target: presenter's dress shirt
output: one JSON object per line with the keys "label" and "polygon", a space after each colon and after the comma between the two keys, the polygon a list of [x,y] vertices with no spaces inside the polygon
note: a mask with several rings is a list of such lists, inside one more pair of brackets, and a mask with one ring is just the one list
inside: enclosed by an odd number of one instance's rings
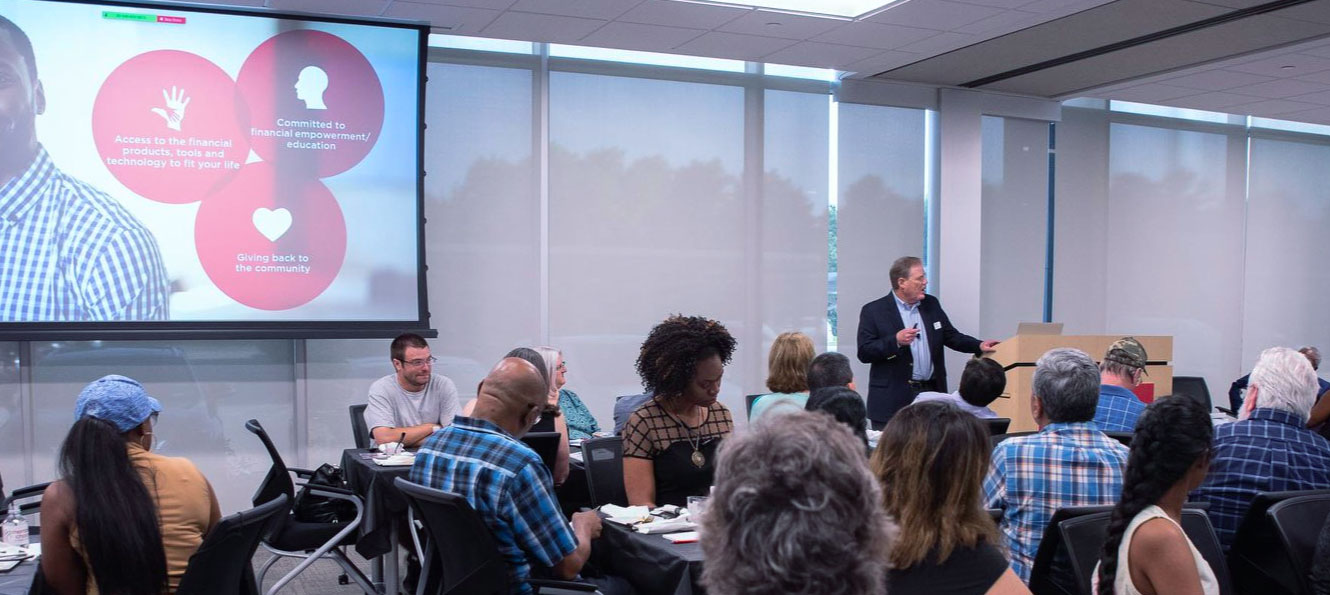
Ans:
{"label": "presenter's dress shirt", "polygon": [[0,321],[89,321],[164,320],[168,318],[168,280],[155,238],[133,215],[108,195],[59,171],[43,148],[39,148],[32,165],[0,188]]}

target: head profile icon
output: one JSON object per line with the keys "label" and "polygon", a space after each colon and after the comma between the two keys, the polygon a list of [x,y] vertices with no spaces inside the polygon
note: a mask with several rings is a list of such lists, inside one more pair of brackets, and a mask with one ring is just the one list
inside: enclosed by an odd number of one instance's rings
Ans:
{"label": "head profile icon", "polygon": [[323,95],[328,86],[329,81],[327,73],[323,69],[311,65],[302,69],[294,86],[297,98],[305,103],[306,109],[317,110],[326,110],[327,107],[324,102]]}

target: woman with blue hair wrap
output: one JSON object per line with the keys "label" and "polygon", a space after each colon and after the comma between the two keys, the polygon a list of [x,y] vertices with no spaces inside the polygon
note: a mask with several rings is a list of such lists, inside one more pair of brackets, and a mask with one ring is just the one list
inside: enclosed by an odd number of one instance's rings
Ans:
{"label": "woman with blue hair wrap", "polygon": [[213,488],[188,459],[167,457],[151,452],[153,431],[161,406],[136,380],[111,374],[88,384],[77,398],[74,423],[62,445],[59,460],[61,478],[46,489],[41,506],[42,532],[41,572],[49,589],[56,593],[155,595],[176,590],[190,557],[221,516]]}

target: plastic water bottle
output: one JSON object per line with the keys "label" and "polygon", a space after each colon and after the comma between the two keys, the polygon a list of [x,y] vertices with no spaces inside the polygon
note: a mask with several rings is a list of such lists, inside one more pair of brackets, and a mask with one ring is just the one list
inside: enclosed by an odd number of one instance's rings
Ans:
{"label": "plastic water bottle", "polygon": [[11,502],[8,510],[8,514],[3,523],[2,535],[3,543],[14,546],[25,547],[29,545],[29,524],[21,513],[17,502]]}

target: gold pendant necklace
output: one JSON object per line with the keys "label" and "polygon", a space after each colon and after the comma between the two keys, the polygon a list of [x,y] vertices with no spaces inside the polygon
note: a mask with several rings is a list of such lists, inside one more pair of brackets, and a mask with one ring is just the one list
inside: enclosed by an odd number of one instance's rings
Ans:
{"label": "gold pendant necklace", "polygon": [[[701,435],[694,436],[693,429],[663,406],[660,408],[670,417],[684,429],[686,438],[693,451],[690,457],[691,464],[700,469],[704,467],[707,461],[705,455],[700,451],[701,439]],[[705,409],[703,414],[705,417]]]}
{"label": "gold pendant necklace", "polygon": [[704,467],[706,463],[706,459],[704,454],[699,450],[695,449],[691,456],[691,461],[696,467],[700,468]]}

